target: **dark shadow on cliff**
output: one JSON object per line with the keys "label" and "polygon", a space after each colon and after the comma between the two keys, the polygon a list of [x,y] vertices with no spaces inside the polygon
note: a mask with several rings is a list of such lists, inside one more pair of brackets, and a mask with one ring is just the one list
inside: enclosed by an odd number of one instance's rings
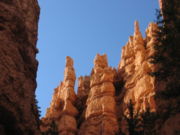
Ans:
{"label": "dark shadow on cliff", "polygon": [[12,115],[14,114],[12,113],[5,108],[1,106],[0,107],[0,129],[2,129],[4,130],[0,130],[0,135],[20,135],[22,134],[18,128],[16,126],[17,122],[15,118],[16,117]]}

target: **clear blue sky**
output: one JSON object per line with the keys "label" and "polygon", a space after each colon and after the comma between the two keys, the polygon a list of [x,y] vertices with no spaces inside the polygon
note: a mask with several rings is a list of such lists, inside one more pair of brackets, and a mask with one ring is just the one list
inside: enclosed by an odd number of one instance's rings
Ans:
{"label": "clear blue sky", "polygon": [[37,46],[39,50],[37,57],[39,64],[37,76],[37,87],[36,92],[38,101],[41,108],[42,114],[40,115],[44,116],[47,107],[49,106],[54,88],[58,86],[60,82],[63,78],[65,62],[65,57],[70,56],[74,59],[76,75],[78,77],[81,75],[89,75],[93,66],[93,60],[96,54],[99,53],[101,54],[106,53],[108,56],[109,65],[110,65],[116,68],[120,60],[121,51],[121,47],[125,45],[128,40],[128,37],[133,34],[134,28],[134,21],[137,20],[139,21],[141,30],[143,34],[149,23],[155,20],[155,11],[158,7],[158,0],[39,0],[41,11],[39,26],[39,31],[38,42]]}

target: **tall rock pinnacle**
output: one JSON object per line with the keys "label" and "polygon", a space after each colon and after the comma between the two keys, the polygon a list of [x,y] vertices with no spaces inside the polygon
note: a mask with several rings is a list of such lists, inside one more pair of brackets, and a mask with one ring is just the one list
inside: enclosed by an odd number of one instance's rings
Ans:
{"label": "tall rock pinnacle", "polygon": [[161,10],[162,8],[162,0],[159,0],[159,4]]}
{"label": "tall rock pinnacle", "polygon": [[[139,25],[138,21],[135,21],[134,26],[134,36],[133,37],[134,47],[138,48],[138,47],[143,46],[144,42],[142,35],[140,31]],[[141,47],[141,48],[142,48],[143,47]]]}
{"label": "tall rock pinnacle", "polygon": [[75,117],[78,113],[77,109],[74,107],[74,103],[76,99],[76,95],[74,91],[75,79],[76,79],[75,72],[73,66],[73,61],[71,57],[67,56],[66,59],[66,65],[64,73],[64,80],[55,90],[50,107],[47,110],[46,116],[43,118],[42,119],[41,131],[45,133],[53,129],[49,129],[52,128],[48,125],[51,125],[54,121],[55,123],[57,128],[57,132],[62,135],[75,135],[77,131],[77,125]]}
{"label": "tall rock pinnacle", "polygon": [[141,34],[139,26],[139,22],[137,21],[135,21],[134,24],[134,36],[136,36],[137,35],[142,37],[142,34]]}
{"label": "tall rock pinnacle", "polygon": [[114,72],[112,68],[108,67],[107,59],[106,55],[99,56],[101,55],[97,54],[94,61],[94,66],[90,82],[90,91],[86,104],[87,104],[87,108],[85,114],[85,120],[82,124],[79,133],[79,135],[87,135],[91,134],[96,135],[114,135],[118,132],[118,128],[116,116],[115,102],[114,95],[115,90],[113,84]]}
{"label": "tall rock pinnacle", "polygon": [[[157,28],[156,24],[151,23],[148,28],[146,32],[147,36],[144,40],[139,30],[139,26],[137,20],[135,23],[135,29],[134,36],[130,37],[130,41],[123,47],[121,61],[119,65],[119,72],[122,74],[120,75],[124,80],[126,82],[124,86],[124,90],[126,90],[126,94],[124,97],[124,103],[128,103],[131,98],[135,103],[135,107],[143,111],[147,106],[149,104],[153,111],[154,109],[155,111],[155,106],[153,96],[155,92],[154,85],[154,80],[150,75],[149,77],[148,73],[154,70],[151,64],[149,64],[148,57],[150,57],[153,51],[152,48],[153,48],[154,40],[154,32]],[[145,45],[145,39],[147,43]]]}

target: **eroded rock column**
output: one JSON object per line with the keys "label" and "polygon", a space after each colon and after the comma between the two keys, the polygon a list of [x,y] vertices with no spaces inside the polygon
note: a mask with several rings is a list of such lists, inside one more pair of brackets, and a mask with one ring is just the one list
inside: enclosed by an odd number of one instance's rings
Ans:
{"label": "eroded rock column", "polygon": [[47,110],[46,116],[42,119],[41,131],[45,133],[49,130],[53,130],[51,128],[52,122],[54,122],[57,128],[59,135],[75,135],[77,131],[77,125],[75,117],[78,113],[77,109],[74,106],[75,101],[77,97],[76,96],[74,91],[75,79],[76,79],[75,72],[73,66],[73,61],[68,55],[66,58],[66,65],[64,75],[64,80],[55,90],[52,101],[50,106]]}
{"label": "eroded rock column", "polygon": [[116,134],[118,130],[118,126],[116,116],[115,102],[114,95],[115,90],[114,89],[113,82],[114,76],[114,72],[112,68],[108,67],[107,56],[105,55],[100,56],[98,53],[95,58],[94,63],[94,67],[91,75],[90,86],[90,92],[88,96],[87,103],[87,107],[85,115],[85,121],[81,126],[79,133],[79,135],[114,135]]}

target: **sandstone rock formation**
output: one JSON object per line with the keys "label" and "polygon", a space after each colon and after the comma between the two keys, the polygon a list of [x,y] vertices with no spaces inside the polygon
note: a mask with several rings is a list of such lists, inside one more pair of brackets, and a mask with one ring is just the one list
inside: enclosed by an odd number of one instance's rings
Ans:
{"label": "sandstone rock formation", "polygon": [[[90,76],[79,77],[78,81],[78,90],[77,97],[73,89],[75,79],[74,70],[72,70],[72,59],[71,62],[67,62],[65,72],[65,77],[64,81],[55,91],[51,105],[47,112],[46,116],[43,119],[42,131],[47,130],[54,119],[59,129],[59,133],[68,134],[70,130],[72,134],[76,133],[80,135],[112,135],[119,134],[122,132],[128,134],[127,129],[127,124],[123,119],[123,115],[127,115],[127,110],[126,105],[131,99],[135,106],[135,110],[139,112],[145,112],[149,107],[151,112],[157,112],[157,102],[154,98],[156,93],[155,80],[149,73],[155,70],[156,67],[149,62],[150,60],[149,58],[154,54],[154,50],[153,46],[155,43],[156,38],[155,36],[155,32],[158,28],[156,24],[150,23],[146,31],[146,36],[144,39],[139,29],[139,27],[137,20],[135,23],[135,31],[133,36],[130,36],[128,43],[123,47],[122,52],[121,60],[117,70],[108,67],[107,56],[105,55],[100,56],[99,53],[95,58],[94,63],[94,67]],[[174,129],[173,127],[169,127],[169,123],[175,122],[178,123],[179,119],[176,118],[180,115],[176,113],[176,116],[170,118],[163,123],[160,120],[160,127],[157,132],[159,134],[169,133],[170,135],[174,135],[174,132],[177,132],[178,125]],[[67,88],[71,88],[73,92],[70,94],[69,98],[65,98],[67,94]],[[166,131],[166,127],[170,128],[171,130]],[[173,101],[175,107],[177,108],[175,101],[177,100]],[[68,107],[65,108],[66,102]],[[67,123],[71,123],[68,126]]]}
{"label": "sandstone rock formation", "polygon": [[81,76],[78,78],[78,90],[77,95],[79,98],[83,98],[88,96],[90,88],[90,76],[83,76],[85,77]]}
{"label": "sandstone rock formation", "polygon": [[162,0],[157,0],[159,1],[159,5],[162,10]]}
{"label": "sandstone rock formation", "polygon": [[[107,55],[96,55],[94,62],[94,67],[90,76],[79,77],[78,81],[78,91],[76,95],[74,88],[76,78],[73,66],[73,61],[70,57],[66,57],[66,65],[64,75],[64,81],[55,89],[51,104],[47,111],[46,116],[41,121],[41,132],[46,134],[47,132],[62,135],[114,135],[123,133],[128,134],[127,129],[127,124],[123,119],[123,115],[127,115],[127,109],[126,105],[131,99],[135,106],[135,111],[144,112],[149,106],[151,112],[156,112],[161,115],[156,121],[155,127],[158,135],[175,135],[180,133],[180,128],[179,97],[172,98],[167,100],[158,99],[154,100],[158,90],[163,90],[167,86],[167,82],[159,82],[148,74],[157,68],[149,62],[149,57],[154,54],[154,46],[156,38],[154,33],[158,28],[156,24],[150,23],[146,31],[146,36],[144,39],[140,31],[138,23],[136,20],[134,36],[130,36],[128,43],[123,47],[121,59],[117,70],[108,66]],[[35,96],[37,64],[36,55],[38,51],[36,48],[39,11],[37,0],[1,0],[0,3],[0,135],[40,135],[39,128],[39,119]],[[180,12],[179,0],[173,0],[174,4],[173,10],[178,21]],[[166,0],[159,0],[161,10],[164,18],[168,17],[163,14],[166,10]],[[168,82],[175,82],[179,83],[179,76],[168,77]]]}
{"label": "sandstone rock formation", "polygon": [[86,104],[87,104],[87,108],[85,114],[85,120],[82,124],[79,133],[79,135],[91,135],[89,134],[98,135],[112,135],[116,134],[118,130],[118,126],[116,116],[115,100],[114,96],[115,94],[115,90],[113,85],[114,73],[115,73],[113,69],[109,67],[108,68],[107,57],[106,55],[99,56],[101,55],[97,54],[95,59],[94,62],[94,67],[91,75],[90,86],[90,91]]}
{"label": "sandstone rock formation", "polygon": [[125,120],[123,119],[123,115],[126,115],[128,112],[127,108],[127,104],[132,100],[136,112],[141,112],[141,113],[146,111],[146,109],[150,107],[151,111],[156,111],[156,106],[154,98],[155,92],[154,82],[154,78],[148,74],[154,70],[154,66],[153,65],[149,63],[149,58],[154,52],[153,45],[155,41],[154,33],[157,28],[157,25],[153,23],[150,23],[146,31],[146,36],[147,37],[143,38],[139,28],[139,25],[137,21],[136,21],[134,25],[134,30],[135,28],[134,35],[130,36],[129,40],[126,45],[122,48],[121,61],[120,61],[116,75],[116,82],[114,82],[116,90],[116,100],[117,118],[119,123],[119,127],[121,131],[122,132],[127,133],[127,124]]}
{"label": "sandstone rock formation", "polygon": [[[151,63],[150,57],[154,55],[155,51],[154,46],[157,40],[156,33],[159,27],[154,23],[150,23],[146,31],[144,39],[140,31],[138,22],[136,21],[134,25],[134,35],[130,37],[128,42],[122,49],[121,61],[120,62],[117,69],[113,69],[108,66],[107,57],[106,55],[102,55],[97,54],[94,61],[94,67],[90,76],[79,77],[77,97],[73,92],[74,101],[70,99],[72,106],[67,109],[72,120],[64,118],[67,114],[63,114],[64,102],[67,100],[61,100],[64,98],[59,98],[59,89],[63,89],[65,81],[55,91],[51,105],[47,112],[47,114],[43,120],[44,125],[41,127],[48,127],[53,119],[55,120],[58,127],[62,125],[68,130],[59,130],[59,132],[64,131],[64,135],[70,133],[66,131],[73,131],[72,134],[75,133],[79,135],[109,135],[124,134],[128,135],[127,121],[124,119],[124,115],[128,116],[128,110],[127,105],[131,100],[134,105],[135,113],[143,113],[150,109],[150,113],[156,114],[156,119],[153,127],[158,135],[175,135],[180,133],[179,120],[179,97],[164,100],[157,97],[158,91],[165,89],[167,82],[160,82],[150,75],[154,70],[155,72],[158,66]],[[179,82],[177,75],[174,80],[170,77],[168,81]],[[164,0],[160,1],[161,9],[164,10]],[[66,91],[62,91],[61,95],[66,95]],[[63,118],[64,123],[59,121],[59,118]],[[175,6],[175,10],[179,11],[179,7]],[[55,103],[63,103],[59,104],[55,108]],[[66,125],[67,121],[71,125]],[[80,112],[78,113],[74,113],[74,116],[72,112]],[[138,116],[142,118],[142,116]]]}
{"label": "sandstone rock formation", "polygon": [[35,102],[36,75],[38,63],[35,57],[37,52],[38,52],[36,48],[37,36],[38,23],[39,15],[39,8],[37,0],[26,0],[28,1],[20,0],[1,0],[0,3],[0,135],[35,135],[39,134],[38,130],[38,125],[39,117],[37,112],[37,108]]}
{"label": "sandstone rock formation", "polygon": [[154,112],[155,110],[155,105],[154,100],[153,98],[155,94],[154,83],[154,78],[151,77],[148,73],[152,72],[153,71],[153,67],[149,62],[149,57],[152,55],[153,51],[153,45],[152,47],[154,40],[153,33],[156,29],[157,28],[156,24],[151,23],[146,31],[146,37],[144,40],[140,31],[138,23],[136,20],[135,25],[135,29],[134,36],[130,36],[128,43],[122,48],[122,52],[121,61],[118,68],[118,73],[123,79],[125,83],[123,89],[123,90],[125,94],[123,97],[124,103],[126,104],[128,103],[130,99],[134,102],[136,110],[138,110],[145,111],[148,105]]}
{"label": "sandstone rock formation", "polygon": [[[89,135],[112,135],[124,133],[128,135],[127,124],[123,117],[128,111],[126,106],[132,99],[136,112],[143,113],[150,107],[150,112],[155,112],[158,110],[155,98],[157,88],[155,87],[156,85],[155,79],[149,75],[156,67],[152,64],[150,64],[150,56],[154,55],[154,50],[153,46],[156,40],[155,33],[158,28],[157,24],[150,23],[146,31],[146,36],[144,39],[140,31],[138,22],[136,20],[134,35],[130,37],[128,42],[122,49],[122,53],[121,60],[117,69],[114,69],[108,66],[107,57],[106,55],[102,55],[97,54],[94,60],[94,67],[90,76],[80,77],[78,79],[78,91],[76,96],[73,89],[75,80],[74,69],[72,68],[73,64],[72,60],[68,57],[67,58],[65,73],[65,79],[57,89],[56,87],[51,105],[47,112],[46,116],[42,120],[43,124],[41,127],[42,131],[48,130],[53,120],[55,121],[60,133],[64,135],[68,134]],[[164,122],[157,118],[157,134],[162,135],[165,133],[171,135],[175,135],[174,132],[179,132],[177,130],[178,126],[173,127],[168,124],[174,122],[178,123],[179,119],[176,118],[180,115],[176,114],[177,115],[168,119]],[[177,109],[176,102],[177,100],[171,101]],[[162,104],[166,106],[171,102]],[[172,129],[167,131],[166,127]],[[164,106],[163,109],[168,110]],[[71,91],[71,94],[66,92]]]}
{"label": "sandstone rock formation", "polygon": [[74,91],[75,79],[76,79],[75,72],[73,66],[73,61],[68,55],[66,58],[66,65],[64,75],[64,81],[55,89],[52,101],[50,106],[51,107],[47,109],[47,112],[45,118],[42,119],[42,123],[41,128],[40,126],[42,132],[45,133],[49,131],[51,127],[50,126],[54,121],[57,127],[57,132],[61,135],[75,135],[77,131],[77,123],[75,117],[78,113],[77,109],[74,107],[74,103],[76,99],[76,95]]}
{"label": "sandstone rock formation", "polygon": [[89,94],[90,88],[90,76],[82,76],[78,78],[78,88],[77,95],[77,99],[75,105],[76,103],[76,108],[78,109],[79,113],[77,119],[77,124],[78,124],[77,126],[79,129],[82,123],[83,121],[84,123],[86,110],[87,107],[86,102]]}

